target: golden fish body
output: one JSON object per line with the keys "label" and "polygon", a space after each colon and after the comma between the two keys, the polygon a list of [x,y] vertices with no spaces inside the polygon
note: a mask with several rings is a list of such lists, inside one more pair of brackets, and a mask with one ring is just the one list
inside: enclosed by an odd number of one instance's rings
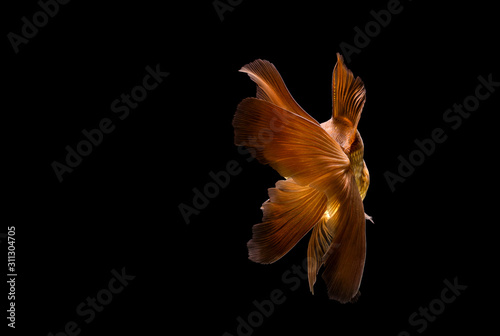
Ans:
{"label": "golden fish body", "polygon": [[364,200],[369,186],[370,180],[369,172],[363,158],[364,156],[364,145],[360,133],[356,129],[356,135],[354,140],[350,145],[344,142],[345,134],[348,133],[346,123],[344,120],[340,121],[332,119],[329,120],[321,124],[321,127],[333,138],[340,144],[344,152],[349,158],[351,168],[355,176],[357,185],[362,199]]}

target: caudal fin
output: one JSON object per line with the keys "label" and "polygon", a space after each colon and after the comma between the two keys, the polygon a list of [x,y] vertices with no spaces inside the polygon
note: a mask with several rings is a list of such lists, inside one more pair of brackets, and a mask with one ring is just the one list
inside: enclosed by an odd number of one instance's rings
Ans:
{"label": "caudal fin", "polygon": [[323,258],[323,262],[325,266],[322,276],[327,285],[329,297],[343,303],[354,300],[358,295],[360,285],[364,268],[366,251],[365,215],[362,200],[355,184],[354,176],[351,176],[351,180],[344,194],[345,198],[340,203],[338,208],[328,221],[327,225],[329,229],[333,234],[333,238],[331,244]]}

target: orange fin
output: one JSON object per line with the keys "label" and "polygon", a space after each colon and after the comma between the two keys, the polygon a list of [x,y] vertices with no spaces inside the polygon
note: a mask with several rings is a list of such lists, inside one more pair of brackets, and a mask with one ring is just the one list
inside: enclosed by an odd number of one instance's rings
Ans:
{"label": "orange fin", "polygon": [[278,181],[275,188],[269,188],[269,195],[270,199],[263,204],[263,222],[253,226],[253,238],[247,244],[249,251],[249,259],[255,262],[266,264],[272,263],[279,259],[298,243],[303,236],[316,224],[324,213],[326,208],[326,197],[324,193],[312,188],[296,184],[292,179]]}
{"label": "orange fin", "polygon": [[343,131],[347,140],[351,143],[354,139],[362,110],[366,100],[366,92],[362,80],[358,77],[355,78],[351,71],[347,68],[341,55],[337,52],[337,63],[333,72],[332,87],[333,109],[333,122],[341,127],[345,128]]}
{"label": "orange fin", "polygon": [[257,84],[257,98],[265,100],[312,121],[316,121],[310,115],[301,108],[291,95],[277,69],[273,64],[266,60],[258,59],[242,67],[239,71],[242,72],[247,73],[252,80]]}
{"label": "orange fin", "polygon": [[345,174],[350,170],[350,161],[338,143],[316,122],[312,122],[294,113],[289,112],[269,102],[254,98],[246,98],[238,106],[233,121],[235,133],[235,145],[242,145],[252,148],[252,153],[262,164],[269,164],[284,177],[292,177],[297,184],[304,186],[310,186],[324,192],[328,197],[338,189],[343,187]]}
{"label": "orange fin", "polygon": [[318,272],[323,263],[323,257],[327,252],[333,238],[333,233],[329,229],[327,225],[328,221],[328,217],[324,215],[321,219],[314,227],[309,241],[307,253],[308,267],[308,278],[310,290],[314,295],[314,286]]}
{"label": "orange fin", "polygon": [[327,285],[329,297],[343,303],[348,302],[357,296],[364,268],[366,252],[365,215],[363,204],[355,180],[354,175],[350,174],[350,181],[346,185],[346,189],[337,194],[337,198],[339,202],[338,208],[329,220],[328,227],[333,229],[333,240],[328,250],[322,259],[325,266],[322,276]]}

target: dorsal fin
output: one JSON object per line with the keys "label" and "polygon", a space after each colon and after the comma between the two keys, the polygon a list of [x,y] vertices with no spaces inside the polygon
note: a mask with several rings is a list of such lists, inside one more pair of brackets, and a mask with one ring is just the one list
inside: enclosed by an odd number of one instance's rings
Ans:
{"label": "dorsal fin", "polygon": [[354,76],[350,70],[345,66],[343,58],[338,52],[337,55],[337,63],[333,72],[332,86],[333,110],[333,123],[340,125],[345,129],[347,141],[349,145],[355,138],[357,127],[366,98],[366,94],[363,82],[359,77],[354,78]]}

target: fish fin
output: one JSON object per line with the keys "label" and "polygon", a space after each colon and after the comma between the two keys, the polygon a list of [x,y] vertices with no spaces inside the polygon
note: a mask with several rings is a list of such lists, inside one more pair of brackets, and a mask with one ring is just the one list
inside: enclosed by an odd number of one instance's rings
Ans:
{"label": "fish fin", "polygon": [[323,258],[323,262],[325,266],[322,276],[327,285],[329,297],[343,303],[351,301],[358,293],[365,263],[366,249],[365,215],[362,200],[356,185],[355,178],[353,174],[349,172],[349,182],[345,183],[345,188],[329,199],[329,202],[333,201],[339,205],[334,214],[329,218],[327,225],[333,232],[333,239],[331,244]]}
{"label": "fish fin", "polygon": [[310,290],[314,295],[314,286],[318,272],[323,263],[323,257],[326,253],[330,245],[333,238],[333,233],[329,229],[327,225],[328,221],[328,216],[323,216],[320,220],[314,227],[309,241],[307,253],[308,269],[308,278]]}
{"label": "fish fin", "polygon": [[[333,112],[333,123],[343,126],[344,130],[342,135],[346,137],[346,141],[349,145],[354,140],[361,113],[366,100],[366,92],[362,80],[358,77],[354,78],[353,73],[347,68],[341,55],[337,52],[337,63],[333,71],[332,88]],[[340,143],[345,142],[341,140]]]}
{"label": "fish fin", "polygon": [[249,259],[258,263],[268,264],[277,261],[299,242],[304,235],[315,225],[324,213],[326,208],[326,197],[323,192],[307,186],[301,186],[297,184],[291,179],[277,181],[275,188],[269,188],[269,200],[264,203],[262,207],[263,213],[263,222],[252,226],[253,236],[247,245],[249,252]]}
{"label": "fish fin", "polygon": [[238,106],[233,121],[235,133],[235,144],[249,147],[251,152],[261,163],[270,165],[284,177],[291,177],[298,185],[310,186],[324,192],[328,197],[345,183],[344,179],[350,168],[350,161],[338,143],[316,122],[312,122],[294,113],[285,110],[278,106],[266,101],[254,98],[246,98]]}
{"label": "fish fin", "polygon": [[277,69],[273,64],[266,60],[258,59],[242,67],[239,71],[242,72],[247,73],[253,82],[254,81],[257,85],[257,98],[265,100],[312,121],[316,120],[301,108],[291,95]]}

